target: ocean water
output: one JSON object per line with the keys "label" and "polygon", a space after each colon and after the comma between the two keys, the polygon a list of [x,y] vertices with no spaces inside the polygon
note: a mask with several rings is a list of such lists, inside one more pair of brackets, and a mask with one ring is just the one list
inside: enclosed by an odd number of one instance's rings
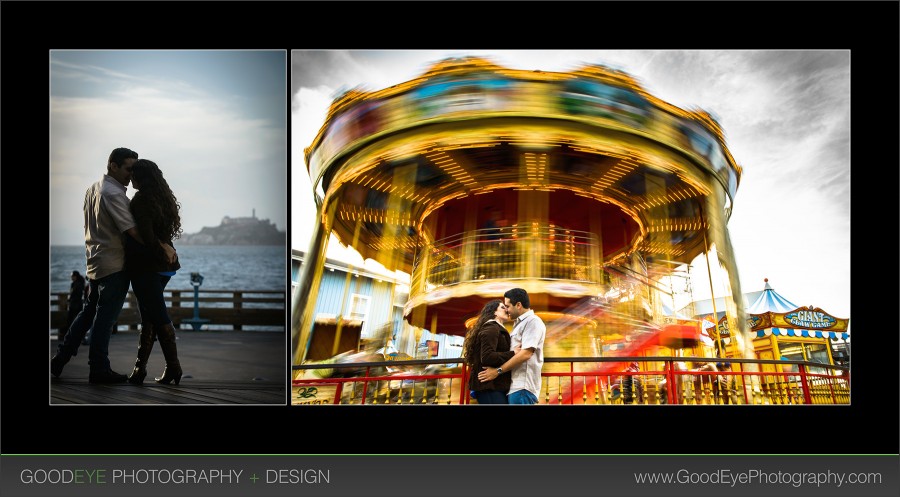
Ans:
{"label": "ocean water", "polygon": [[[180,289],[193,290],[190,280],[190,272],[199,272],[204,278],[200,290],[245,290],[287,290],[287,252],[284,246],[179,246],[176,242],[181,268],[168,284],[166,289]],[[77,269],[83,276],[86,272],[85,246],[51,246],[50,255],[50,292],[68,292],[71,281],[71,272]]]}

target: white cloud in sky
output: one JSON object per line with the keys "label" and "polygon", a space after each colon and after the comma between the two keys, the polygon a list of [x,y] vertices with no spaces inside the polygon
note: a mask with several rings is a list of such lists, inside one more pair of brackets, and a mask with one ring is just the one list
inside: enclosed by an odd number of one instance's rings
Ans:
{"label": "white cloud in sky", "polygon": [[[292,247],[306,251],[315,213],[302,154],[324,122],[324,111],[337,91],[362,84],[371,91],[413,79],[441,58],[469,55],[488,56],[498,64],[519,69],[555,71],[569,71],[584,62],[599,63],[621,69],[637,79],[650,93],[681,108],[708,110],[718,118],[733,156],[744,170],[728,226],[735,253],[743,293],[762,290],[765,277],[778,292],[799,305],[816,305],[842,318],[850,315],[850,227],[849,188],[850,174],[849,111],[850,51],[442,51],[296,51],[292,53],[292,110],[293,142],[292,210]],[[709,288],[695,288],[695,297],[702,299]]]}

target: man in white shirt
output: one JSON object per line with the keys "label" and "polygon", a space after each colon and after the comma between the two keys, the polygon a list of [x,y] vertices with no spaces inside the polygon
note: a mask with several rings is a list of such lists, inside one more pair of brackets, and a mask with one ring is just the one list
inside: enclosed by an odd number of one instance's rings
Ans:
{"label": "man in white shirt", "polygon": [[499,368],[485,367],[478,375],[480,382],[491,381],[501,374],[508,372],[512,375],[512,383],[508,395],[508,404],[537,404],[541,386],[541,375],[543,360],[543,351],[546,332],[546,326],[530,307],[530,298],[523,288],[514,288],[504,293],[504,302],[511,319],[515,319],[511,339],[511,349],[517,353]]}

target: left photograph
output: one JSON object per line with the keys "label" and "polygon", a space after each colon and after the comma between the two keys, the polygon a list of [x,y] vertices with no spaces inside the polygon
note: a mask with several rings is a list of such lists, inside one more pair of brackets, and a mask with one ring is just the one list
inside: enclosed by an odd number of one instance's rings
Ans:
{"label": "left photograph", "polygon": [[95,51],[55,50],[50,52],[50,227],[49,404],[198,404],[283,405],[287,403],[286,334],[287,241],[286,52],[281,50],[211,51]]}

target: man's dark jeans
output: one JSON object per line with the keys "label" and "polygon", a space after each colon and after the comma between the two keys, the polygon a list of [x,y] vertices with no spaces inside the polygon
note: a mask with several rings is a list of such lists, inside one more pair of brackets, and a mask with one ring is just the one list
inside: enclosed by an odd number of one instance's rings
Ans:
{"label": "man's dark jeans", "polygon": [[87,331],[91,329],[91,338],[89,356],[90,370],[100,372],[110,370],[110,364],[108,354],[108,347],[112,326],[118,318],[126,297],[130,281],[125,271],[120,271],[96,280],[91,279],[90,283],[91,289],[88,302],[76,317],[62,343],[58,344],[58,353],[62,356],[67,358],[76,355],[79,346]]}

